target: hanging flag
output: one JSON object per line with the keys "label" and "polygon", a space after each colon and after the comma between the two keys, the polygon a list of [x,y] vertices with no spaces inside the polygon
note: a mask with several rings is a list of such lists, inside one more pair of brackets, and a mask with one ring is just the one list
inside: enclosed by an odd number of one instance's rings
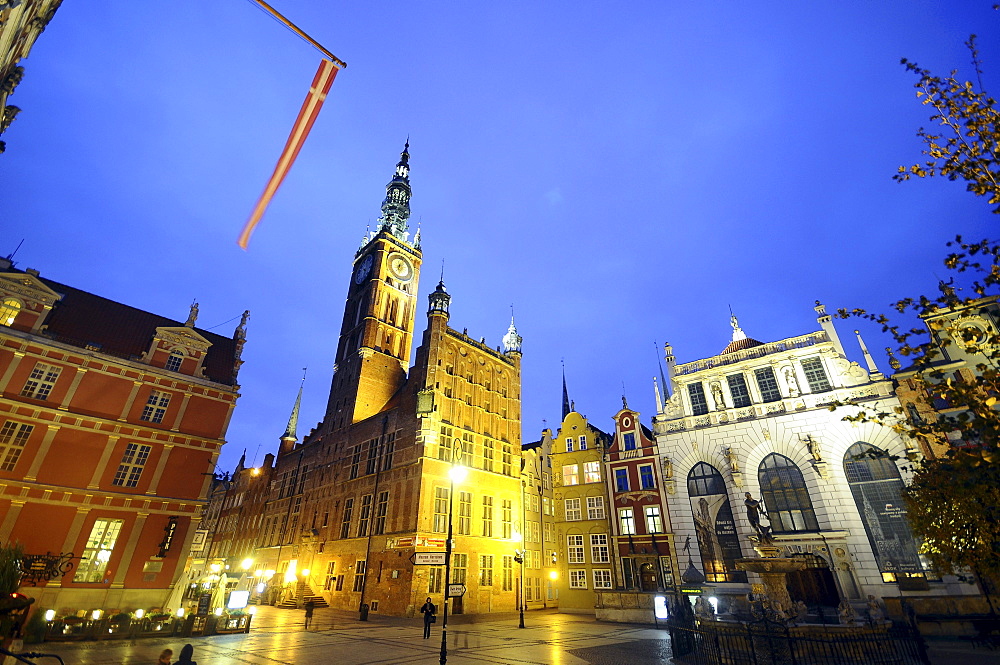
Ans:
{"label": "hanging flag", "polygon": [[273,173],[255,206],[238,239],[238,245],[246,251],[251,235],[261,219],[266,209],[297,156],[317,117],[338,70],[337,66],[331,60],[322,59],[313,81]]}

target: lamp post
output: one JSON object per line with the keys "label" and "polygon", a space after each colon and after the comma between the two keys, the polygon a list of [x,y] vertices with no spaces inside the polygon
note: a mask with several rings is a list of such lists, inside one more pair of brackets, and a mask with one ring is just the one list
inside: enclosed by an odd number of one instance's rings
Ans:
{"label": "lamp post", "polygon": [[459,464],[452,464],[449,473],[450,482],[448,512],[448,524],[446,546],[446,558],[445,569],[442,632],[440,656],[440,665],[447,665],[447,625],[449,609],[449,593],[451,558],[453,547],[453,501],[454,489],[456,482],[460,483],[464,481],[467,475],[467,468]]}
{"label": "lamp post", "polygon": [[524,558],[526,554],[526,550],[523,549],[515,551],[514,561],[520,564],[519,599],[518,605],[519,613],[519,628],[525,628],[524,619],[524,607],[525,603],[524,594]]}

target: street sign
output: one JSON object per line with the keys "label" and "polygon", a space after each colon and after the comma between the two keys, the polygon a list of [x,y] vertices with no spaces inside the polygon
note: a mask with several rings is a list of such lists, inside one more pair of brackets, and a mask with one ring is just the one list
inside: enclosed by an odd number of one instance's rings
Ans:
{"label": "street sign", "polygon": [[452,597],[452,598],[465,596],[466,589],[466,585],[457,583],[453,583],[448,585],[448,597]]}
{"label": "street sign", "polygon": [[411,562],[416,565],[446,565],[446,552],[415,552],[410,558]]}

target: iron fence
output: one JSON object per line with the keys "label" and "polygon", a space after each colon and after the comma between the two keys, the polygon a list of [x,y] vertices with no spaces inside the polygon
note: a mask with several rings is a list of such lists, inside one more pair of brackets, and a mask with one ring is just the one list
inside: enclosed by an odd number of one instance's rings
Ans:
{"label": "iron fence", "polygon": [[697,626],[670,625],[673,652],[676,662],[697,665],[929,665],[926,649],[911,627],[906,625],[844,626],[790,625],[763,619],[749,622],[704,622]]}

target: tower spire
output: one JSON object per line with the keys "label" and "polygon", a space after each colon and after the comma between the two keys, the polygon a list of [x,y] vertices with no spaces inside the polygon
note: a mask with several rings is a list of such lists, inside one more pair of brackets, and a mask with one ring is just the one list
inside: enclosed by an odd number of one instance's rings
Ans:
{"label": "tower spire", "polygon": [[307,368],[303,368],[303,375],[298,393],[284,433],[281,438],[283,440],[289,439],[293,441],[297,440],[297,427],[305,378],[306,378]]}
{"label": "tower spire", "polygon": [[408,138],[396,167],[393,178],[386,186],[386,196],[381,206],[382,214],[379,220],[379,229],[388,231],[398,238],[405,241],[407,236],[407,222],[410,215],[409,201],[411,194],[411,190],[409,182],[409,149]]}
{"label": "tower spire", "polygon": [[563,361],[562,370],[562,418],[565,419],[571,410],[570,401],[568,395],[565,373],[565,366]]}
{"label": "tower spire", "polygon": [[516,352],[521,353],[521,347],[522,337],[518,334],[515,326],[513,310],[513,304],[511,308],[512,313],[511,320],[508,330],[502,339],[503,347],[505,353]]}

